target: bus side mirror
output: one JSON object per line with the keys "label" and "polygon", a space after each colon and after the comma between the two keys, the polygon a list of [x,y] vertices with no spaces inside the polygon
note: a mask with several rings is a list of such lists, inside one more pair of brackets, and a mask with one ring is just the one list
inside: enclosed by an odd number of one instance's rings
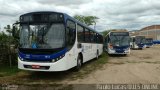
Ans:
{"label": "bus side mirror", "polygon": [[16,23],[14,24],[13,24],[12,28],[12,32],[11,32],[13,37],[17,39],[19,39],[19,35],[17,35],[19,32],[20,31],[15,29],[17,29],[15,25],[16,24],[18,24]]}
{"label": "bus side mirror", "polygon": [[78,43],[77,47],[80,48],[82,48],[82,44],[80,43]]}

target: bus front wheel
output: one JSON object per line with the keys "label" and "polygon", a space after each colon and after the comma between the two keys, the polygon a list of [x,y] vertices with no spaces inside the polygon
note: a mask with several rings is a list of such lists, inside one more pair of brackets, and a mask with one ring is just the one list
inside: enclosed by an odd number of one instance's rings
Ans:
{"label": "bus front wheel", "polygon": [[82,65],[82,59],[80,55],[78,55],[77,62],[76,71],[79,71]]}
{"label": "bus front wheel", "polygon": [[99,56],[99,51],[97,50],[96,56],[96,60],[98,60]]}

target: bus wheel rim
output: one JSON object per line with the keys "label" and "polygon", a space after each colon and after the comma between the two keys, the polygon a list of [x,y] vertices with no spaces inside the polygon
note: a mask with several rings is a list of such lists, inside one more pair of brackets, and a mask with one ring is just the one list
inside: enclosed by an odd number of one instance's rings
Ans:
{"label": "bus wheel rim", "polygon": [[78,66],[81,67],[81,59],[78,59]]}
{"label": "bus wheel rim", "polygon": [[98,60],[98,53],[97,51],[96,57]]}

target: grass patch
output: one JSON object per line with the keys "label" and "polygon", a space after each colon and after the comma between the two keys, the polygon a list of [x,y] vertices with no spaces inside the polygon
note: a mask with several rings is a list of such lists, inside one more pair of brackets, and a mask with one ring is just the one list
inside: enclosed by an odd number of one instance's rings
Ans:
{"label": "grass patch", "polygon": [[5,66],[0,66],[0,77],[11,76],[9,75],[14,75],[20,71],[17,66],[11,66],[13,67]]}

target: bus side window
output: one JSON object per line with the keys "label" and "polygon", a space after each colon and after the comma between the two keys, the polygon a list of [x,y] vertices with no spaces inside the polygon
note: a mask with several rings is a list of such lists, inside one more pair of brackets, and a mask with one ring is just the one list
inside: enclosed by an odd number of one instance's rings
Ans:
{"label": "bus side window", "polygon": [[102,45],[103,41],[103,36],[100,35],[100,42]]}
{"label": "bus side window", "polygon": [[103,37],[101,35],[97,35],[97,43],[101,43],[99,44],[103,43]]}
{"label": "bus side window", "polygon": [[84,29],[82,26],[78,25],[77,26],[77,34],[78,42],[80,42],[81,43],[85,41],[85,35],[84,32],[85,34]]}
{"label": "bus side window", "polygon": [[100,41],[98,33],[96,36],[97,36],[97,43],[101,42]]}
{"label": "bus side window", "polygon": [[91,41],[90,37],[90,33],[89,29],[86,29],[85,27],[85,41],[86,43],[90,43]]}
{"label": "bus side window", "polygon": [[94,31],[94,43],[98,42],[97,41],[97,35]]}
{"label": "bus side window", "polygon": [[94,38],[94,32],[92,31],[90,31],[90,35],[91,43],[94,43],[95,39]]}
{"label": "bus side window", "polygon": [[76,26],[75,22],[71,21],[72,20],[67,20],[67,24],[66,33],[66,39],[67,47],[70,48],[72,47],[75,41],[76,35]]}

